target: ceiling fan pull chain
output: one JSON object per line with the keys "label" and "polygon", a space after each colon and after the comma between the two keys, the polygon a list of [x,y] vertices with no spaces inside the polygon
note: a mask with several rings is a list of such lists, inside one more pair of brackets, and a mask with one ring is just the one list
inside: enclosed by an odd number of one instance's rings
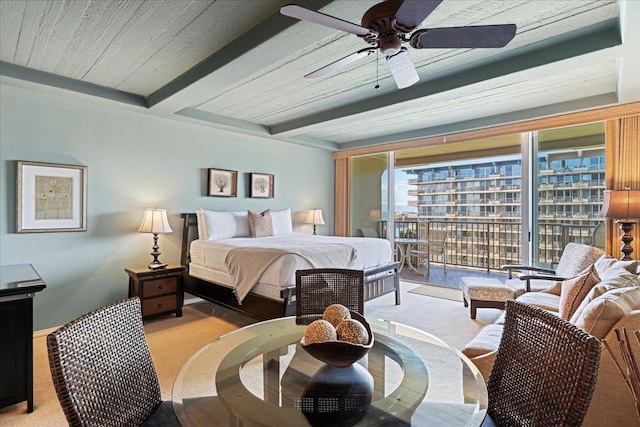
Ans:
{"label": "ceiling fan pull chain", "polygon": [[376,50],[376,84],[374,88],[376,89],[376,90],[380,88],[379,81],[379,50]]}

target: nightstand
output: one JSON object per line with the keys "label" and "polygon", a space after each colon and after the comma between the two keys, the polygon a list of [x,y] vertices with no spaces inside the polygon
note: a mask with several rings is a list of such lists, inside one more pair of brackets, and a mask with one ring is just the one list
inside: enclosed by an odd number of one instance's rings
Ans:
{"label": "nightstand", "polygon": [[181,317],[184,295],[182,285],[182,276],[185,266],[174,264],[168,264],[166,268],[152,270],[146,267],[128,268],[124,270],[129,274],[129,297],[138,296],[141,300],[143,320],[150,317],[175,313],[177,317]]}

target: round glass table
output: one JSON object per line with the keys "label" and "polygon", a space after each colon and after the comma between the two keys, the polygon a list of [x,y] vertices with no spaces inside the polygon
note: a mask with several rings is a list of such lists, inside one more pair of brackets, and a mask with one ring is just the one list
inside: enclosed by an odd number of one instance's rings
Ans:
{"label": "round glass table", "polygon": [[398,323],[367,318],[375,338],[373,348],[361,360],[346,368],[333,368],[311,357],[299,344],[306,326],[296,324],[296,317],[285,317],[253,324],[227,334],[209,343],[190,358],[177,376],[173,390],[173,406],[180,422],[184,426],[396,426],[480,426],[485,415],[487,406],[487,391],[483,378],[475,366],[461,353],[433,335]]}

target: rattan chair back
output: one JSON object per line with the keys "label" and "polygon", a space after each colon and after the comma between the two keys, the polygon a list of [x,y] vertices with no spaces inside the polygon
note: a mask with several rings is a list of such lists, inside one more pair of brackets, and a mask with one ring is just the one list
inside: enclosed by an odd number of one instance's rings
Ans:
{"label": "rattan chair back", "polygon": [[323,269],[296,270],[296,323],[301,324],[308,324],[315,320],[320,318],[325,308],[332,304],[341,304],[353,311],[364,314],[364,271],[360,270],[323,268]]}
{"label": "rattan chair back", "polygon": [[140,300],[135,297],[96,310],[68,323],[47,336],[48,355],[53,382],[68,423],[72,426],[133,426],[142,424],[161,403],[161,395],[157,376],[145,338],[141,314]]}
{"label": "rattan chair back", "polygon": [[539,308],[510,299],[506,303],[506,319],[501,341],[488,381],[488,414],[497,426],[543,427],[564,426],[580,426],[588,408],[593,393],[598,371],[601,348],[599,340],[559,317]]}

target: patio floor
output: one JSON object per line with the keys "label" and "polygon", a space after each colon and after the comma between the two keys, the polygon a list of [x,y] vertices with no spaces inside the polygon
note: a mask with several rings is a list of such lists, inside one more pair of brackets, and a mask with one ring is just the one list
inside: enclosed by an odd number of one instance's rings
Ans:
{"label": "patio floor", "polygon": [[487,273],[486,269],[469,268],[447,265],[446,269],[446,273],[444,273],[442,264],[431,262],[430,273],[428,276],[424,276],[425,267],[418,268],[419,274],[413,271],[406,265],[405,265],[400,274],[400,279],[404,281],[425,284],[425,283],[459,289],[460,279],[463,277],[471,276],[489,278],[494,278],[503,281],[508,277],[506,272],[491,271]]}

